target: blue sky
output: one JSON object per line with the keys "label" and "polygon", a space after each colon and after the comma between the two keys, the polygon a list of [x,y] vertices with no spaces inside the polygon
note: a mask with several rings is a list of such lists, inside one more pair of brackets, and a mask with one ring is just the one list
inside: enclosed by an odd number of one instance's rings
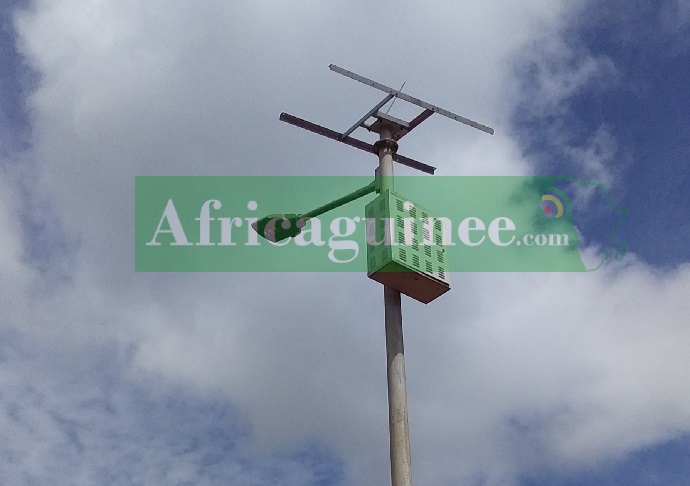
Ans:
{"label": "blue sky", "polygon": [[[616,75],[613,79],[579,91],[565,101],[563,125],[576,145],[593,136],[598,127],[605,125],[617,144],[616,151],[607,166],[618,175],[616,185],[609,191],[618,207],[628,209],[627,217],[617,234],[638,257],[659,268],[673,267],[690,259],[690,209],[686,203],[686,193],[690,183],[690,89],[687,82],[690,77],[690,34],[687,27],[669,31],[668,24],[681,15],[667,2],[614,2],[592,3],[586,12],[577,17],[564,34],[570,42],[578,44],[596,56],[604,56],[614,63]],[[611,464],[582,473],[566,473],[567,479],[525,480],[524,485],[618,485],[685,484],[690,473],[690,445],[686,437],[643,449]],[[547,141],[527,139],[525,148],[537,152],[546,172],[560,175],[573,169]],[[603,244],[608,240],[611,221],[594,215],[584,221]],[[538,127],[550,121],[534,119],[529,121]]]}
{"label": "blue sky", "polygon": [[3,152],[20,149],[23,143],[27,143],[26,131],[28,120],[22,102],[22,93],[26,78],[27,68],[23,66],[21,57],[17,54],[15,46],[15,34],[11,19],[11,10],[17,6],[11,2],[5,2],[2,7],[2,27],[0,31],[2,64],[3,68],[0,76],[3,93],[1,104],[3,132],[11,135],[3,135]]}
{"label": "blue sky", "polygon": [[[388,480],[385,379],[379,286],[356,275],[275,275],[136,274],[133,270],[133,183],[135,175],[362,174],[374,160],[279,123],[281,110],[336,128],[357,120],[380,96],[327,72],[330,61],[392,86],[407,81],[405,91],[497,128],[493,138],[444,120],[431,120],[404,140],[405,154],[439,167],[439,173],[566,175],[605,184],[612,201],[628,213],[615,239],[628,245],[626,257],[588,275],[457,275],[451,296],[427,307],[408,302],[404,305],[414,484],[506,486],[685,485],[690,474],[690,367],[687,289],[690,284],[690,218],[684,190],[690,185],[690,11],[685,2],[534,2],[521,4],[461,2],[434,7],[400,2],[393,13],[382,6],[268,2],[259,6],[211,2],[203,8],[157,2],[4,2],[0,8],[0,432],[0,478],[10,484],[166,484],[315,485],[384,484]],[[595,257],[607,246],[616,220],[599,194],[574,196],[574,220]],[[380,55],[370,41],[375,26],[387,37],[407,39],[394,55]],[[381,27],[375,19],[390,14],[390,25]],[[405,116],[397,103],[390,114]]]}
{"label": "blue sky", "polygon": [[[667,2],[616,2],[592,3],[563,33],[568,42],[595,55],[612,61],[613,76],[571,94],[561,107],[567,115],[558,120],[571,144],[584,144],[603,126],[616,142],[615,153],[607,163],[607,169],[617,175],[616,184],[621,187],[612,187],[611,195],[620,207],[629,209],[628,220],[620,229],[620,239],[634,246],[637,255],[653,265],[672,266],[688,260],[690,248],[686,243],[690,232],[688,207],[684,202],[684,189],[690,182],[688,163],[690,132],[690,113],[687,109],[688,88],[686,81],[690,76],[690,54],[686,28],[671,29],[669,24],[682,15]],[[525,149],[534,151],[541,160],[544,171],[556,175],[570,174],[575,169],[548,139],[537,137],[525,141]],[[518,131],[522,122],[542,129],[553,121],[542,116],[525,120],[517,112]],[[522,82],[530,83],[528,74]]]}

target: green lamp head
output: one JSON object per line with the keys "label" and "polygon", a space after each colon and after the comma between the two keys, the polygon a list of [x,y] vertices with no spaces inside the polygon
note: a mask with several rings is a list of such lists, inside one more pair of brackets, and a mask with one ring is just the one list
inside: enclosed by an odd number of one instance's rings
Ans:
{"label": "green lamp head", "polygon": [[272,214],[260,219],[252,224],[253,229],[261,236],[270,241],[275,243],[298,235],[306,224],[307,219],[296,214]]}

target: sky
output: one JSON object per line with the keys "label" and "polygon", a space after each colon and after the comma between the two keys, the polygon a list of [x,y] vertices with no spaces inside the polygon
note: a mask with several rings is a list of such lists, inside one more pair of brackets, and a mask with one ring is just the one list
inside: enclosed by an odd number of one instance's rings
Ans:
{"label": "sky", "polygon": [[[438,175],[561,175],[604,184],[609,201],[599,192],[581,192],[573,201],[585,252],[595,259],[610,253],[612,237],[619,254],[593,273],[453,273],[453,290],[427,306],[405,298],[403,304],[413,484],[491,486],[687,485],[690,474],[690,245],[690,217],[684,189],[690,185],[690,4],[682,0],[647,2],[570,0],[395,2],[332,1],[184,2],[117,0],[4,0],[0,12],[0,484],[17,485],[377,485],[389,483],[385,352],[381,285],[355,273],[138,273],[134,271],[134,177],[141,175],[372,175],[376,157],[279,122],[282,111],[343,131],[383,97],[380,92],[328,71],[331,62],[406,92],[496,129],[494,137],[441,117],[432,117],[402,141],[400,153],[438,167]],[[404,118],[412,114],[399,100],[389,113]],[[611,208],[625,209],[626,218],[611,236],[619,217]],[[399,164],[395,174],[412,174]]]}

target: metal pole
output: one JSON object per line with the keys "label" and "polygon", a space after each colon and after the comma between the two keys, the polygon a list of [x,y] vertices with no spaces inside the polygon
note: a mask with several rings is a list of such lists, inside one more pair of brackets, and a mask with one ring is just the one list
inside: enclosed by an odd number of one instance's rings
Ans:
{"label": "metal pole", "polygon": [[[385,323],[389,419],[391,480],[392,486],[412,486],[411,461],[407,404],[401,305],[401,293],[384,285]],[[392,130],[384,127],[380,132],[380,140],[374,145],[378,150],[381,181],[381,192],[393,190],[393,155],[397,149],[397,143],[392,137]]]}

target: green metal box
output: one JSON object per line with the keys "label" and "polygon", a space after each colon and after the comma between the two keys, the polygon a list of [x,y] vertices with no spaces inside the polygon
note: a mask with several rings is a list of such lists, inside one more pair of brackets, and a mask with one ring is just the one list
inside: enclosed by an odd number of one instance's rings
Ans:
{"label": "green metal box", "polygon": [[367,261],[368,277],[426,304],[450,290],[449,270],[447,255],[442,243],[442,223],[427,210],[404,197],[393,192],[387,191],[365,206],[367,249]]}

